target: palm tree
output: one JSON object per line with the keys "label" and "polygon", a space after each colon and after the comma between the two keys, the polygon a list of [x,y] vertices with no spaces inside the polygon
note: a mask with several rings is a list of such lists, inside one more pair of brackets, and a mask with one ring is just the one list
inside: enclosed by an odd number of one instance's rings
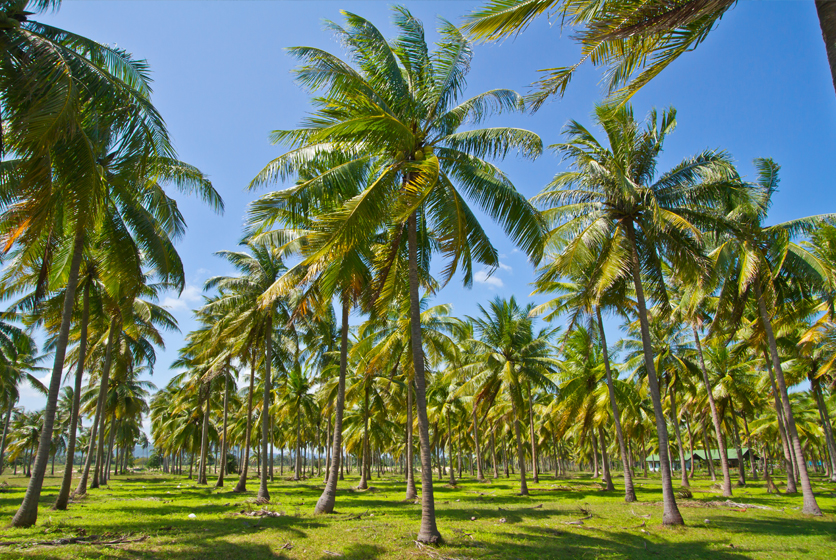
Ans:
{"label": "palm tree", "polygon": [[625,310],[633,304],[626,294],[629,283],[623,280],[606,292],[603,297],[598,297],[595,292],[594,278],[589,271],[580,271],[581,275],[572,282],[563,281],[559,272],[547,264],[541,268],[535,283],[536,289],[534,293],[560,294],[559,296],[533,309],[532,313],[539,315],[547,312],[546,319],[550,321],[565,312],[571,313],[569,324],[569,333],[582,314],[597,321],[597,330],[600,338],[610,403],[622,460],[624,466],[625,502],[635,502],[636,498],[631,473],[628,467],[630,464],[621,424],[621,416],[615,393],[602,315],[602,307],[607,310]]}
{"label": "palm tree", "polygon": [[[286,323],[283,300],[275,298],[265,302],[262,298],[286,271],[279,250],[269,245],[250,242],[244,243],[250,252],[221,251],[216,253],[227,260],[241,273],[237,277],[213,277],[206,281],[205,289],[218,288],[221,294],[220,298],[205,305],[202,310],[207,313],[233,316],[229,328],[231,333],[239,333],[245,345],[263,349],[264,361],[263,384],[262,411],[261,471],[258,499],[269,500],[269,492],[267,488],[268,469],[269,427],[270,398],[273,386],[271,370],[274,361],[273,350],[274,320],[277,324],[284,318]],[[239,485],[245,483],[244,470]]]}
{"label": "palm tree", "polygon": [[[373,178],[362,192],[316,223],[321,233],[312,240],[318,250],[308,258],[311,262],[337,249],[369,244],[381,229],[390,232],[390,250],[384,253],[378,286],[387,286],[387,276],[398,271],[388,266],[406,241],[413,356],[422,468],[422,525],[417,539],[421,542],[436,542],[440,537],[435,521],[428,417],[426,411],[426,383],[420,337],[419,239],[434,238],[444,255],[452,260],[444,271],[447,280],[461,267],[466,285],[472,283],[472,260],[495,267],[499,257],[464,200],[466,196],[502,224],[506,231],[529,253],[537,254],[542,228],[534,210],[504,175],[482,157],[502,157],[513,148],[532,158],[540,153],[541,143],[535,134],[520,129],[502,128],[457,131],[464,122],[478,123],[497,110],[522,110],[522,97],[508,90],[493,90],[459,104],[473,51],[454,25],[444,22],[441,27],[442,40],[436,53],[429,54],[422,25],[404,7],[395,8],[395,23],[401,35],[391,43],[367,20],[346,12],[346,27],[328,24],[352,52],[358,70],[323,50],[307,47],[290,48],[290,52],[304,63],[296,75],[301,84],[323,95],[315,99],[317,111],[303,129],[274,132],[274,140],[293,144],[297,148],[272,162],[254,181],[254,185],[280,178],[316,159],[319,152],[335,146],[354,156],[355,165],[373,164]],[[428,262],[432,245],[421,251],[422,266]],[[327,170],[332,176],[340,169]]]}
{"label": "palm tree", "polygon": [[[535,107],[539,107],[552,95],[562,95],[577,69],[587,61],[606,68],[608,92],[626,100],[683,54],[694,49],[706,39],[725,14],[736,4],[736,0],[603,0],[490,0],[486,5],[468,16],[464,28],[477,38],[496,41],[511,37],[521,32],[536,18],[544,14],[559,16],[561,25],[577,30],[574,38],[582,47],[582,58],[573,65],[543,70],[544,76],[535,84],[538,88],[533,95]],[[816,0],[816,7],[836,90],[836,5],[826,0]]]}
{"label": "palm tree", "polygon": [[736,177],[724,153],[707,151],[685,160],[668,172],[656,177],[656,161],[666,137],[676,127],[675,110],[664,111],[660,122],[655,111],[651,112],[644,127],[634,120],[631,107],[598,105],[594,114],[595,121],[607,134],[609,150],[578,122],[572,120],[564,130],[568,141],[551,147],[570,162],[571,170],[560,174],[533,200],[545,208],[544,214],[553,226],[548,242],[559,253],[555,260],[555,269],[567,276],[591,269],[596,292],[602,294],[621,279],[633,280],[645,365],[658,432],[664,504],[663,523],[676,525],[684,523],[675,502],[668,458],[668,433],[657,376],[649,327],[645,288],[649,287],[651,297],[664,305],[668,303],[661,262],[667,261],[673,270],[684,277],[696,278],[708,265],[702,250],[700,227],[720,227],[723,221],[715,217],[711,205],[715,199],[733,189],[728,183]]}
{"label": "palm tree", "polygon": [[[551,341],[557,333],[557,329],[545,329],[535,332],[530,314],[534,305],[520,307],[513,296],[509,301],[498,297],[491,301],[487,309],[480,305],[480,316],[471,319],[475,335],[468,353],[472,361],[459,369],[468,379],[459,389],[460,393],[475,394],[480,393],[491,402],[502,391],[510,402],[520,470],[520,495],[529,495],[526,479],[525,455],[521,436],[522,414],[526,407],[523,389],[535,386],[550,388],[554,386],[548,376],[557,366],[557,361],[552,355]],[[533,416],[529,404],[529,422],[533,425]],[[536,450],[532,446],[532,456],[536,457]]]}
{"label": "palm tree", "polygon": [[730,205],[726,210],[734,221],[734,229],[725,236],[718,236],[717,247],[713,252],[718,269],[725,282],[718,311],[724,325],[729,325],[732,331],[736,330],[735,320],[743,311],[742,304],[749,302],[754,306],[760,329],[765,335],[766,346],[775,378],[789,441],[798,471],[797,475],[802,487],[804,513],[822,515],[814,496],[807,471],[807,467],[789,399],[786,382],[773,328],[776,309],[784,300],[792,302],[798,291],[812,291],[823,285],[828,274],[823,263],[807,250],[791,241],[798,234],[811,233],[822,223],[832,223],[836,216],[831,214],[807,217],[768,226],[764,224],[774,194],[778,188],[780,167],[770,159],[758,159],[754,161],[759,175],[757,183],[749,187],[756,193],[743,204]]}

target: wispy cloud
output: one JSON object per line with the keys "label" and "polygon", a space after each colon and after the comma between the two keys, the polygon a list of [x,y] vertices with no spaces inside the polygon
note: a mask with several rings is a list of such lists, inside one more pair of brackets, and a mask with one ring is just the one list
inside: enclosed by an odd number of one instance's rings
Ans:
{"label": "wispy cloud", "polygon": [[511,273],[513,273],[513,268],[510,266],[500,261],[498,267],[502,270]]}
{"label": "wispy cloud", "polygon": [[504,283],[500,278],[490,275],[486,269],[483,269],[476,272],[473,278],[476,283],[484,284],[491,287],[501,288],[504,287]]}
{"label": "wispy cloud", "polygon": [[193,284],[187,284],[180,296],[178,297],[167,296],[162,300],[161,304],[173,311],[184,311],[193,308],[195,303],[201,302],[201,289]]}

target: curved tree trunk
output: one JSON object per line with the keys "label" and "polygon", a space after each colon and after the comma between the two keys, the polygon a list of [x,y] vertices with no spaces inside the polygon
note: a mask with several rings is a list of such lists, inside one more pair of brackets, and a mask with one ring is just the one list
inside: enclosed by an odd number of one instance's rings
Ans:
{"label": "curved tree trunk", "polygon": [[517,447],[520,476],[520,494],[525,496],[529,495],[526,478],[525,458],[521,435],[520,421],[515,399],[512,395],[511,399],[512,405],[512,413],[514,417],[514,429]]}
{"label": "curved tree trunk", "polygon": [[225,389],[224,390],[224,399],[223,422],[221,448],[221,453],[218,478],[215,487],[219,488],[224,486],[224,479],[227,463],[227,434],[228,412],[229,380],[229,374],[228,370],[229,366],[229,362],[227,362],[227,368],[224,372]]}
{"label": "curved tree trunk", "polygon": [[7,410],[5,417],[2,438],[0,441],[0,474],[2,474],[5,467],[5,450],[10,419],[15,403],[10,401]]}
{"label": "curved tree trunk", "polygon": [[831,75],[834,86],[834,90],[836,90],[836,4],[831,0],[816,0],[815,3],[823,38],[826,48],[826,53],[831,72]]}
{"label": "curved tree trunk", "polygon": [[669,443],[666,422],[661,399],[650,336],[646,305],[641,278],[640,263],[636,243],[634,225],[628,222],[628,235],[632,251],[631,266],[637,303],[637,308],[641,331],[645,365],[654,411],[659,442],[660,469],[662,481],[663,503],[663,525],[683,525],[684,521],[678,509],[672,486],[669,456]]}
{"label": "curved tree trunk", "polygon": [[28,527],[37,523],[37,509],[50,452],[54,422],[69,335],[83,249],[85,231],[80,221],[75,236],[72,256],[63,305],[61,323],[55,345],[55,355],[44,415],[44,419],[35,462],[34,475],[30,480],[22,502],[11,523],[12,527]]}
{"label": "curved tree trunk", "polygon": [[807,470],[804,456],[789,399],[785,380],[770,319],[768,315],[759,284],[760,278],[754,282],[760,316],[767,336],[767,340],[784,413],[788,435],[795,455],[797,471],[802,488],[803,500],[802,512],[813,515],[822,516],[821,511],[814,496]]}
{"label": "curved tree trunk", "polygon": [[770,379],[774,406],[779,429],[784,457],[784,462],[787,479],[787,487],[785,492],[788,494],[793,494],[797,493],[795,467],[788,436],[786,430],[786,425],[783,418],[783,411],[781,406],[776,383],[772,368],[772,363],[768,352],[764,351],[764,356],[768,372]]}
{"label": "curved tree trunk", "polygon": [[264,500],[269,501],[270,497],[267,486],[268,472],[268,452],[270,439],[269,434],[270,424],[269,420],[270,416],[270,401],[272,385],[271,377],[272,355],[272,314],[268,314],[265,330],[265,358],[264,385],[262,409],[262,438],[260,484],[257,496],[259,500]]}
{"label": "curved tree trunk", "polygon": [[340,351],[340,365],[336,409],[334,421],[331,455],[332,459],[328,469],[326,486],[315,507],[315,514],[321,514],[332,513],[334,508],[341,461],[342,435],[343,414],[344,414],[347,361],[347,352],[349,321],[349,302],[345,297],[342,308],[342,321]]}
{"label": "curved tree trunk", "polygon": [[624,468],[625,498],[625,502],[635,502],[636,498],[631,471],[629,467],[630,463],[624,439],[620,418],[620,411],[616,400],[610,365],[609,357],[605,333],[600,308],[596,306],[596,313],[602,346],[604,363],[610,403],[612,409],[617,438]]}
{"label": "curved tree trunk", "polygon": [[417,498],[417,491],[414,479],[414,440],[413,429],[414,425],[413,416],[412,387],[412,382],[408,378],[406,387],[407,395],[406,434],[406,500],[413,500]]}
{"label": "curved tree trunk", "polygon": [[200,485],[208,485],[206,465],[208,458],[208,432],[211,398],[211,380],[206,385],[205,394],[206,392],[205,400],[206,400],[202,424],[200,465],[197,484]]}
{"label": "curved tree trunk", "polygon": [[494,428],[490,433],[491,443],[492,459],[493,477],[495,479],[499,478],[499,475],[496,449],[495,438],[496,422]]}
{"label": "curved tree trunk", "polygon": [[86,356],[87,338],[87,333],[89,318],[90,282],[85,285],[83,294],[82,315],[80,327],[78,355],[74,385],[74,391],[70,427],[68,438],[66,462],[60,490],[53,507],[54,510],[66,510],[68,504],[71,488],[76,440],[80,403],[80,395]]}
{"label": "curved tree trunk", "polygon": [[417,216],[415,212],[408,218],[408,272],[410,303],[410,314],[411,346],[414,370],[419,431],[422,489],[422,516],[421,525],[416,541],[426,543],[437,543],[441,538],[436,523],[431,462],[430,454],[429,423],[427,412],[424,360],[421,338],[421,325],[417,249]]}
{"label": "curved tree trunk", "polygon": [[[91,453],[90,459],[94,458],[93,469],[93,477],[90,485],[90,489],[99,487],[101,465],[104,452],[104,436],[105,414],[104,407],[108,388],[110,371],[112,364],[112,358],[113,348],[119,336],[121,330],[118,318],[113,317],[110,324],[110,328],[106,350],[104,367],[101,375],[95,420],[98,443],[94,442],[95,438],[91,436],[90,448],[92,452],[95,443],[95,456]],[[78,495],[82,495],[86,492],[87,476],[87,470],[86,468],[75,492]]]}
{"label": "curved tree trunk", "polygon": [[247,414],[247,421],[243,454],[243,458],[241,462],[241,471],[238,482],[232,492],[245,492],[248,472],[248,467],[251,435],[253,403],[254,381],[256,372],[257,360],[255,353],[253,353],[248,397]]}
{"label": "curved tree trunk", "polygon": [[829,460],[831,477],[829,482],[836,482],[836,446],[834,439],[830,417],[830,414],[821,392],[820,382],[815,376],[811,374],[810,379],[812,391],[814,395],[824,432]]}
{"label": "curved tree trunk", "polygon": [[117,420],[116,411],[114,408],[110,423],[110,429],[108,446],[108,450],[106,455],[106,459],[103,464],[101,483],[103,485],[107,485],[110,477],[110,468],[112,460],[116,433],[121,420]]}
{"label": "curved tree trunk", "polygon": [[681,436],[681,430],[679,424],[679,418],[676,400],[676,390],[672,385],[669,389],[669,394],[671,406],[671,419],[674,429],[680,459],[681,481],[681,486],[688,488],[689,484],[686,467],[684,447]]}
{"label": "curved tree trunk", "polygon": [[[724,497],[732,497],[732,491],[730,477],[730,471],[727,454],[723,440],[722,427],[719,414],[713,394],[713,389],[710,384],[698,330],[696,324],[692,324],[692,328],[697,349],[703,381],[704,387],[707,393],[716,438],[718,442],[718,446],[723,477],[722,493]],[[712,460],[709,455],[708,460]]]}

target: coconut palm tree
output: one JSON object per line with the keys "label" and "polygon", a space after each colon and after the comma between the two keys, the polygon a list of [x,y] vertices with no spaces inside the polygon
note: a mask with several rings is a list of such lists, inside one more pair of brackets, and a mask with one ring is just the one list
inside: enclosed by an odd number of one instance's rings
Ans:
{"label": "coconut palm tree", "polygon": [[[508,90],[494,90],[460,103],[472,54],[470,46],[453,24],[442,22],[440,47],[431,55],[426,44],[423,27],[404,7],[395,8],[395,24],[401,35],[393,42],[388,42],[374,25],[355,14],[345,13],[346,27],[328,24],[353,54],[357,69],[321,49],[294,47],[289,52],[303,62],[296,74],[300,83],[321,95],[315,99],[316,113],[302,129],[274,132],[274,140],[289,143],[296,149],[273,161],[254,181],[255,186],[292,173],[334,145],[355,157],[356,166],[372,162],[374,171],[366,189],[317,223],[320,234],[310,239],[317,249],[308,259],[312,261],[337,249],[366,245],[383,229],[390,231],[390,250],[383,253],[378,286],[387,286],[388,275],[398,271],[386,266],[406,243],[414,366],[422,469],[422,526],[417,540],[435,543],[440,537],[435,521],[428,417],[426,413],[426,384],[420,340],[419,238],[436,240],[421,255],[422,266],[428,262],[432,246],[437,246],[451,262],[444,270],[446,281],[461,267],[466,285],[472,281],[473,260],[495,268],[499,257],[466,202],[468,198],[498,222],[525,251],[537,254],[542,228],[532,207],[519,195],[505,175],[482,158],[503,156],[513,149],[532,157],[540,154],[540,138],[525,130],[504,128],[457,131],[466,121],[477,125],[496,110],[522,110],[522,97]],[[337,174],[345,166],[328,171]]]}
{"label": "coconut palm tree", "polygon": [[[543,76],[535,85],[537,89],[532,96],[537,108],[553,95],[563,95],[576,70],[586,62],[605,68],[608,92],[626,100],[683,54],[694,49],[706,39],[722,18],[736,4],[736,0],[603,0],[489,0],[484,7],[467,16],[464,28],[477,38],[496,41],[511,37],[523,31],[534,19],[546,13],[560,19],[560,25],[576,30],[574,38],[582,47],[582,58],[573,65],[542,70]],[[816,7],[836,90],[836,5],[826,0],[816,0]]]}
{"label": "coconut palm tree", "polygon": [[578,122],[571,120],[564,132],[568,141],[551,147],[570,162],[571,170],[561,173],[533,200],[544,209],[544,215],[553,228],[547,242],[556,254],[554,269],[569,277],[583,270],[592,270],[596,292],[601,294],[623,278],[633,281],[645,364],[659,439],[664,505],[663,524],[683,524],[673,493],[668,455],[668,433],[654,361],[645,291],[663,306],[669,305],[661,263],[666,261],[674,272],[688,278],[698,278],[709,265],[702,249],[700,228],[721,227],[724,221],[716,217],[712,204],[722,195],[733,193],[736,175],[725,154],[709,150],[685,160],[669,171],[657,176],[656,162],[666,137],[676,127],[675,110],[666,110],[660,118],[653,110],[644,125],[635,121],[631,107],[598,105],[594,114],[595,123],[606,132],[609,148]]}
{"label": "coconut palm tree", "polygon": [[822,515],[814,496],[800,439],[798,435],[787,390],[787,385],[773,327],[777,311],[783,302],[792,302],[825,284],[828,274],[825,263],[816,259],[815,255],[791,240],[799,234],[810,234],[822,223],[832,223],[836,216],[831,214],[806,217],[768,226],[764,225],[774,194],[778,188],[780,167],[770,159],[757,159],[754,164],[758,170],[758,181],[750,187],[756,195],[736,204],[730,204],[726,210],[734,224],[734,229],[718,239],[713,255],[724,284],[718,309],[722,324],[728,325],[732,332],[738,328],[744,304],[749,303],[754,307],[759,329],[765,336],[766,347],[776,382],[790,447],[794,456],[803,495],[803,513]]}

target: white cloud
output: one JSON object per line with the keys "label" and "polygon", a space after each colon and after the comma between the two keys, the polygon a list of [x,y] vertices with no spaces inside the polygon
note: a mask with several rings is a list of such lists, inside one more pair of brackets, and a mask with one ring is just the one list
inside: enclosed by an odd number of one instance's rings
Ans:
{"label": "white cloud", "polygon": [[510,266],[500,261],[498,265],[501,270],[511,273],[513,273],[513,268]]}
{"label": "white cloud", "polygon": [[502,288],[504,285],[503,281],[499,278],[490,275],[486,269],[478,270],[474,275],[474,281],[481,284],[485,284],[492,287]]}
{"label": "white cloud", "polygon": [[162,305],[173,311],[184,311],[192,308],[194,304],[201,301],[201,289],[195,285],[187,284],[182,293],[177,297],[167,296],[162,301]]}

